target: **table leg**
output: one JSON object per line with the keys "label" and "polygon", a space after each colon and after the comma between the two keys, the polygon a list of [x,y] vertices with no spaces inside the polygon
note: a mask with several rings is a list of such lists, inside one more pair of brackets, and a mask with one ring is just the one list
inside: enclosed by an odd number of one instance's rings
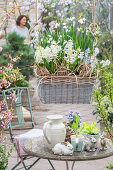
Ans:
{"label": "table leg", "polygon": [[67,162],[66,160],[66,170],[69,170],[68,160]]}
{"label": "table leg", "polygon": [[[66,163],[66,170],[69,170],[69,165],[67,160]],[[75,163],[75,161],[73,161],[72,165],[71,170],[73,170]]]}
{"label": "table leg", "polygon": [[75,163],[75,161],[73,161],[71,170],[73,170]]}

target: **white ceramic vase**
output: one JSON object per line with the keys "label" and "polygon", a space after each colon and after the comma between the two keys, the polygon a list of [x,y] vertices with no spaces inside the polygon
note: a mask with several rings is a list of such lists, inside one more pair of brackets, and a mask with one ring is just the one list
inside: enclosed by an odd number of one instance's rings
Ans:
{"label": "white ceramic vase", "polygon": [[66,134],[66,130],[65,126],[62,122],[62,117],[63,119],[62,115],[49,115],[47,116],[48,122],[45,123],[43,127],[43,131],[44,135],[45,138],[47,143],[48,143],[48,147],[52,148],[58,143],[65,141]]}

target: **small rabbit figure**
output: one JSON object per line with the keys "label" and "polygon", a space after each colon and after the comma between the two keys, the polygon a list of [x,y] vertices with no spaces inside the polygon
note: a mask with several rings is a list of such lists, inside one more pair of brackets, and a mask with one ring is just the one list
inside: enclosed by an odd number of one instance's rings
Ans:
{"label": "small rabbit figure", "polygon": [[97,140],[93,137],[89,137],[91,138],[87,141],[86,142],[84,148],[84,150],[90,152],[91,151],[95,151],[97,147],[96,143],[97,145]]}
{"label": "small rabbit figure", "polygon": [[100,137],[100,150],[104,151],[105,150],[107,149],[106,142],[106,140],[102,134]]}
{"label": "small rabbit figure", "polygon": [[68,142],[61,142],[63,143],[59,143],[54,146],[54,148],[52,148],[52,151],[55,153],[53,154],[62,155],[72,155],[73,153],[73,146]]}

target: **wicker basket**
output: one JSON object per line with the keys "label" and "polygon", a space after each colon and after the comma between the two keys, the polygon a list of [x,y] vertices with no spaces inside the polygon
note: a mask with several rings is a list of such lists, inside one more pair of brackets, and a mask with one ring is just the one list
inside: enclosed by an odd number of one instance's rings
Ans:
{"label": "wicker basket", "polygon": [[38,79],[39,77],[38,85],[39,85],[38,89],[38,93],[39,97],[42,102],[42,103],[49,104],[56,103],[54,104],[64,103],[68,104],[69,103],[76,104],[74,103],[81,104],[87,104],[91,103],[92,93],[94,87],[95,81],[96,80],[95,77],[91,78],[85,77],[87,78],[82,77],[68,76],[39,76]]}

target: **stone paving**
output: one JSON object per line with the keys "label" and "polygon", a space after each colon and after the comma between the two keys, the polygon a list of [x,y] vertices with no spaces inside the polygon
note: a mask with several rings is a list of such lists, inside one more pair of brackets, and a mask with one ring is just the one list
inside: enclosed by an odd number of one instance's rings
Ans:
{"label": "stone paving", "polygon": [[[96,121],[96,117],[92,114],[93,107],[89,104],[43,104],[41,103],[37,105],[33,111],[33,113],[36,119],[36,128],[42,128],[44,123],[47,121],[46,116],[48,115],[55,114],[59,114],[63,115],[63,121],[66,121],[66,113],[69,113],[70,110],[77,111],[79,111],[81,114],[83,121],[87,123],[91,123],[92,121]],[[107,170],[105,167],[108,162],[113,162],[113,156],[99,160],[89,161],[79,161],[75,163],[75,165],[74,170]],[[50,170],[51,168],[47,160],[42,159],[31,169],[34,170]],[[13,150],[13,151],[10,158],[9,159],[9,166],[7,170],[11,170],[11,169],[15,164],[18,160],[17,161],[17,156],[15,150]],[[64,170],[66,169],[65,162],[61,161],[52,161],[52,162],[54,165],[56,170]],[[29,160],[28,162],[27,160],[28,165],[33,160]],[[22,134],[24,130],[22,130],[18,132]],[[98,129],[99,128],[99,124],[97,124]],[[69,162],[70,165],[73,162]],[[6,133],[8,133],[7,131]],[[35,159],[34,157],[33,159]]]}

